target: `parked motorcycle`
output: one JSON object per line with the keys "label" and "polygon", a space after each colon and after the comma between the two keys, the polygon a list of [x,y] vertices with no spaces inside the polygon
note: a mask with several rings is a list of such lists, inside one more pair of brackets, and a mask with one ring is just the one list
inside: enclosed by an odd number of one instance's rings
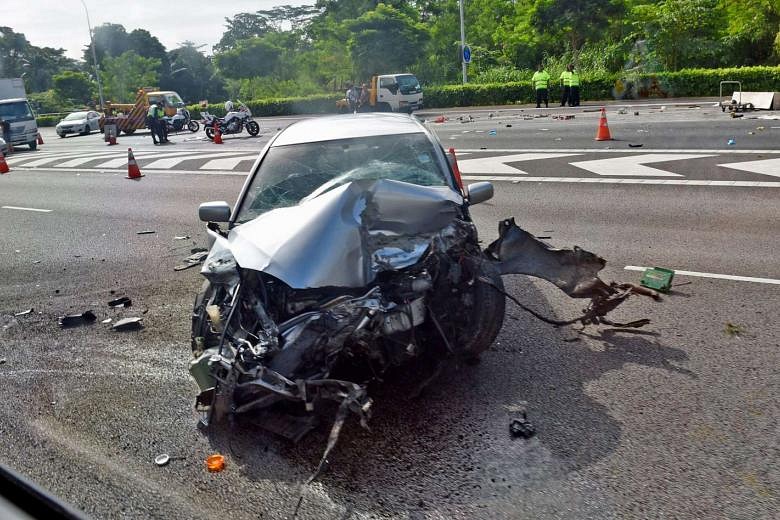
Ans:
{"label": "parked motorcycle", "polygon": [[200,124],[191,118],[189,111],[184,107],[179,107],[176,114],[173,116],[167,116],[162,118],[166,125],[168,132],[178,132],[185,128],[191,132],[197,132],[200,128]]}
{"label": "parked motorcycle", "polygon": [[226,124],[225,118],[219,118],[207,112],[200,112],[204,123],[204,130],[208,139],[213,140],[216,132],[216,125],[218,124],[222,135],[241,133],[245,128],[252,137],[259,135],[260,127],[258,123],[253,120],[250,109],[244,104],[240,102],[239,108],[232,119]]}

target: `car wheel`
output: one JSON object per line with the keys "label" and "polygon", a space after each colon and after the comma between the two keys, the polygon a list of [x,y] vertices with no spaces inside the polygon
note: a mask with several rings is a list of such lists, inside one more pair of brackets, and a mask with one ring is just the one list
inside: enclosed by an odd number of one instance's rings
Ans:
{"label": "car wheel", "polygon": [[135,131],[136,129],[134,128],[130,128],[132,129],[127,129],[121,130],[127,135],[132,135]]}
{"label": "car wheel", "polygon": [[58,133],[58,136],[61,138],[65,138],[66,136],[66,135],[62,133]]}
{"label": "car wheel", "polygon": [[[457,349],[467,362],[477,361],[481,353],[489,348],[499,333],[504,321],[506,298],[500,291],[504,291],[503,281],[497,267],[490,261],[484,258],[476,267],[476,278],[473,291],[473,311],[469,325],[459,339]],[[488,279],[489,283],[480,280],[480,278]]]}
{"label": "car wheel", "polygon": [[79,134],[82,135],[89,135],[91,130],[90,129],[88,126]]}
{"label": "car wheel", "polygon": [[31,151],[35,151],[37,148],[37,141],[34,140],[27,143]]}

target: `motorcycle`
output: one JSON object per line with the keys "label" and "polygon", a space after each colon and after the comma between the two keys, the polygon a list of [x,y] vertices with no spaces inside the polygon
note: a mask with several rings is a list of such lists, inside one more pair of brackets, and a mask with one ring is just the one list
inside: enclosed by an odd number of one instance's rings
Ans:
{"label": "motorcycle", "polygon": [[200,124],[191,118],[190,112],[184,107],[179,107],[176,114],[173,116],[166,116],[162,118],[166,126],[168,132],[178,132],[185,128],[191,132],[197,132],[200,128]]}
{"label": "motorcycle", "polygon": [[207,112],[201,112],[201,117],[204,123],[204,130],[208,139],[213,140],[216,132],[216,126],[218,125],[222,135],[242,133],[244,127],[252,137],[259,135],[260,127],[258,123],[253,120],[250,109],[244,104],[239,101],[240,105],[238,111],[236,111],[234,116],[226,125],[225,118],[219,118]]}

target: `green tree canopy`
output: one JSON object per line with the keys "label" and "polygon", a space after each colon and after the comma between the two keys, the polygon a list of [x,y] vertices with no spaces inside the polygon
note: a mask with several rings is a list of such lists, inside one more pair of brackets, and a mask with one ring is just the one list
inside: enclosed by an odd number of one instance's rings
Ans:
{"label": "green tree canopy", "polygon": [[239,41],[233,49],[215,55],[215,61],[220,70],[227,76],[233,78],[251,78],[257,76],[265,76],[273,74],[277,69],[282,50],[266,38],[254,37],[249,39]]}
{"label": "green tree canopy", "polygon": [[147,86],[158,86],[159,77],[160,59],[146,58],[138,55],[135,51],[127,51],[116,57],[105,57],[101,74],[106,99],[116,102],[128,103],[134,101],[137,89]]}
{"label": "green tree canopy", "polygon": [[59,99],[66,102],[78,104],[89,104],[94,98],[95,84],[90,77],[86,73],[74,71],[65,71],[53,76],[54,92]]}

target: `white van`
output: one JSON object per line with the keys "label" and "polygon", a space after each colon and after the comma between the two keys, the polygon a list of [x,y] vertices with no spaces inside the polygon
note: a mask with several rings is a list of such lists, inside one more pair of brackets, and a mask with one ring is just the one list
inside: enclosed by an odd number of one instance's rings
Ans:
{"label": "white van", "polygon": [[37,140],[38,130],[35,116],[27,99],[23,81],[20,77],[10,79],[0,79],[0,126],[0,137],[12,145],[27,145],[32,150],[37,149]]}

